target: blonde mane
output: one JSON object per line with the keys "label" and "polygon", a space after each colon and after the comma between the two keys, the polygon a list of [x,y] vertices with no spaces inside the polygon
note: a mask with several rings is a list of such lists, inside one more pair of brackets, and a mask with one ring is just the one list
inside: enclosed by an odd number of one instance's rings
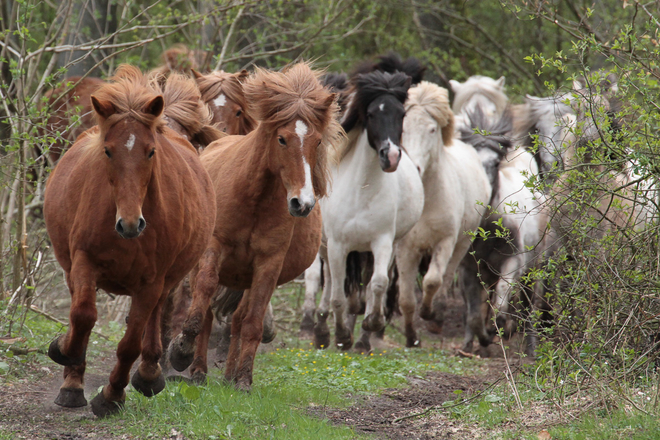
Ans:
{"label": "blonde mane", "polygon": [[339,109],[336,96],[323,86],[320,82],[321,71],[312,70],[308,63],[302,62],[278,72],[257,68],[243,87],[250,112],[267,132],[271,132],[295,119],[301,119],[322,133],[322,148],[317,149],[317,162],[313,172],[313,184],[316,195],[320,197],[326,196],[329,179],[328,156],[343,137],[343,131],[337,120]]}
{"label": "blonde mane", "polygon": [[408,94],[408,98],[405,104],[406,111],[416,106],[422,108],[440,125],[443,142],[445,146],[451,145],[454,135],[454,115],[449,104],[448,90],[431,83],[423,80],[419,85],[409,89]]}

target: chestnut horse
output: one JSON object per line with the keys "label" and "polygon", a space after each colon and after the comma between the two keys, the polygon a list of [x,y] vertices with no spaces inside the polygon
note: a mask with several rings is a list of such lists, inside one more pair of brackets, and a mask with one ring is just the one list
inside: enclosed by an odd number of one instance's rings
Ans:
{"label": "chestnut horse", "polygon": [[255,129],[257,124],[247,106],[246,97],[243,89],[243,85],[249,73],[245,70],[233,74],[222,71],[215,71],[208,74],[202,74],[193,70],[202,98],[210,107],[213,113],[212,123],[220,129],[230,135],[245,135]]}
{"label": "chestnut horse", "polygon": [[86,349],[91,331],[97,319],[96,288],[132,297],[126,332],[117,349],[118,360],[105,387],[91,402],[93,413],[100,417],[116,412],[125,400],[125,388],[128,383],[131,366],[141,354],[142,360],[130,383],[147,397],[163,390],[164,381],[158,361],[161,355],[160,326],[161,308],[167,294],[198,262],[211,236],[215,219],[215,201],[211,182],[191,144],[167,127],[162,116],[164,101],[162,96],[156,94],[136,67],[121,66],[110,84],[105,85],[90,97],[99,125],[83,134],[62,158],[48,180],[44,205],[44,216],[56,258],[64,270],[72,299],[69,331],[51,343],[48,354],[56,362],[64,366],[64,382],[55,403],[67,407],[86,406],[83,388]]}
{"label": "chestnut horse", "polygon": [[[46,93],[49,117],[46,122],[45,130],[39,134],[43,137],[53,137],[54,141],[48,151],[48,159],[53,164],[57,162],[69,144],[85,131],[95,125],[90,97],[99,88],[106,83],[102,79],[93,77],[70,77],[65,80],[64,84]],[[72,123],[72,116],[80,116],[80,124]],[[39,149],[38,154],[43,154]]]}
{"label": "chestnut horse", "polygon": [[335,144],[342,132],[336,118],[337,106],[334,95],[320,85],[318,72],[312,71],[306,63],[299,63],[282,72],[269,72],[258,68],[244,86],[250,109],[260,122],[254,131],[245,136],[230,136],[213,143],[203,153],[201,158],[213,181],[218,209],[214,235],[193,275],[193,301],[181,334],[176,337],[170,346],[170,361],[177,370],[182,371],[192,363],[191,374],[207,371],[207,366],[198,362],[206,354],[208,339],[202,337],[195,339],[212,321],[209,303],[219,284],[234,289],[245,290],[232,319],[231,340],[225,375],[239,390],[251,389],[254,358],[263,332],[263,319],[275,286],[293,280],[313,262],[321,242],[321,217],[318,209],[314,209],[317,198],[325,196],[328,177],[326,154],[328,147]]}

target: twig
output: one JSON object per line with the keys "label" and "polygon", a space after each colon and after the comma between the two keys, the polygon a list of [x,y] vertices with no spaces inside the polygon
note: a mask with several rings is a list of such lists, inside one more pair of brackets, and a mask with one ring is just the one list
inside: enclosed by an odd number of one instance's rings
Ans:
{"label": "twig", "polygon": [[[30,305],[30,310],[45,317],[50,320],[55,322],[63,326],[69,326],[69,324],[40,309],[34,305]],[[96,330],[92,329],[92,332],[106,340],[110,341],[110,338],[102,333]]]}
{"label": "twig", "polygon": [[392,421],[392,424],[411,418],[422,416],[428,413],[432,410],[437,408],[437,406],[432,406],[423,411],[420,413],[411,414],[406,416],[404,416],[397,418]]}

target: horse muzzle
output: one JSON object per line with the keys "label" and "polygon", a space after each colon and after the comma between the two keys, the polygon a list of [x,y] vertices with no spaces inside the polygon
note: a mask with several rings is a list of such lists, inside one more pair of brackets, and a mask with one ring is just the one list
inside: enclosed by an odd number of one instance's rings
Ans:
{"label": "horse muzzle", "polygon": [[146,227],[146,221],[141,215],[136,222],[129,222],[120,217],[117,221],[115,225],[115,229],[119,234],[122,238],[129,239],[135,238],[139,237]]}
{"label": "horse muzzle", "polygon": [[381,168],[385,172],[394,172],[397,168],[402,155],[401,149],[393,143],[388,143],[388,146],[384,147],[380,149],[378,154]]}
{"label": "horse muzzle", "polygon": [[295,217],[307,217],[312,211],[316,202],[315,198],[310,201],[304,201],[297,197],[291,197],[288,201],[288,208],[291,215]]}

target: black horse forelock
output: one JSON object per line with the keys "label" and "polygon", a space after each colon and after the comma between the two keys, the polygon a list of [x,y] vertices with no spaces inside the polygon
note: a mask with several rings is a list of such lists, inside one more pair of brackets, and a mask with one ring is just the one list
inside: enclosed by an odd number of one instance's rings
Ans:
{"label": "black horse forelock", "polygon": [[479,105],[474,112],[468,113],[469,127],[460,128],[461,140],[466,143],[473,145],[476,150],[487,148],[497,153],[498,157],[503,158],[507,151],[512,145],[512,141],[506,134],[510,132],[512,128],[512,114],[507,108],[498,121],[493,122],[489,120],[484,113]]}
{"label": "black horse forelock", "polygon": [[406,74],[412,78],[412,85],[419,84],[423,79],[424,74],[427,69],[418,58],[411,57],[403,61],[400,55],[392,51],[384,55],[379,56],[377,62],[368,61],[360,64],[352,73],[351,78],[355,78],[359,75],[375,71],[381,71],[391,73],[401,72]]}
{"label": "black horse forelock", "polygon": [[375,99],[384,95],[390,95],[394,97],[403,105],[406,100],[411,81],[409,76],[404,73],[398,72],[392,74],[385,72],[376,71],[359,75],[353,79],[354,87],[354,95],[350,106],[345,117],[342,122],[342,126],[346,132],[351,131],[358,122],[364,123],[368,107]]}

